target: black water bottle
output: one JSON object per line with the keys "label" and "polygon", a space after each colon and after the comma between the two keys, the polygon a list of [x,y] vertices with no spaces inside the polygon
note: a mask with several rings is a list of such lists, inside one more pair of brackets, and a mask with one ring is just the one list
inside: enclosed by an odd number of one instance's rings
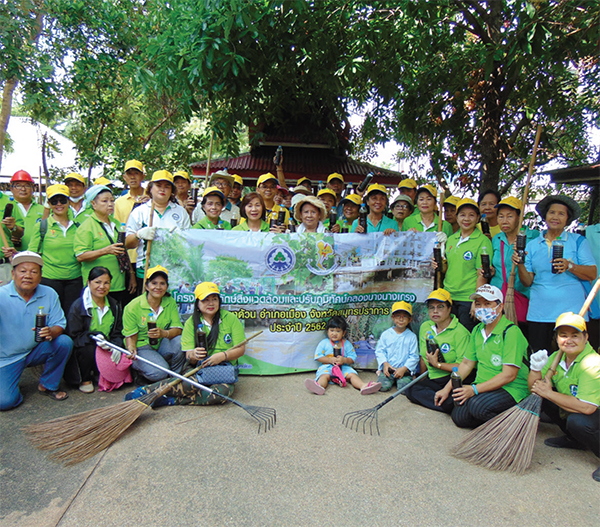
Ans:
{"label": "black water bottle", "polygon": [[[157,327],[157,322],[154,313],[150,313],[148,316],[147,327],[149,332]],[[149,337],[149,344],[152,346],[158,345],[160,339],[156,338]]]}
{"label": "black water bottle", "polygon": [[338,357],[341,356],[342,352],[341,346],[340,346],[339,342],[337,342],[334,344],[333,351],[334,357]]}
{"label": "black water bottle", "polygon": [[558,274],[558,271],[554,265],[555,259],[562,259],[564,252],[564,247],[562,241],[554,240],[552,247],[552,274]]}
{"label": "black water bottle", "polygon": [[373,173],[368,173],[364,180],[361,182],[357,189],[357,193],[360,194],[364,192],[367,188],[373,178]]}
{"label": "black water bottle", "polygon": [[13,204],[12,203],[8,203],[5,208],[3,216],[3,219],[6,219],[12,215],[13,208]]}
{"label": "black water bottle", "polygon": [[525,260],[525,251],[527,240],[526,235],[524,231],[520,231],[516,238],[516,248],[517,254],[520,260],[520,263],[523,264]]}
{"label": "black water bottle", "polygon": [[[458,367],[453,367],[451,375],[452,390],[462,387],[462,380],[458,372]],[[455,406],[459,406],[459,405],[455,400],[454,404]]]}
{"label": "black water bottle", "polygon": [[281,207],[278,213],[277,220],[277,225],[280,226],[285,225],[286,215],[286,209],[282,207]]}
{"label": "black water bottle", "polygon": [[363,203],[361,206],[359,213],[358,224],[363,227],[364,231],[363,233],[366,234],[367,232],[367,218],[368,214],[366,205]]}
{"label": "black water bottle", "polygon": [[291,216],[290,219],[288,226],[290,234],[291,233],[295,233],[296,231],[296,223],[295,221]]}
{"label": "black water bottle", "polygon": [[439,242],[436,242],[433,251],[433,256],[437,266],[437,271],[439,272],[443,272],[443,262],[441,246]]}
{"label": "black water bottle", "polygon": [[204,332],[203,324],[199,324],[196,330],[195,335],[195,347],[207,349],[207,336],[205,330]]}
{"label": "black water bottle", "polygon": [[274,163],[277,166],[281,165],[282,151],[282,147],[281,145],[277,148],[274,161]]}
{"label": "black water bottle", "polygon": [[40,306],[36,315],[35,328],[35,342],[44,342],[45,338],[40,335],[40,330],[47,326],[47,316],[44,312],[44,307]]}
{"label": "black water bottle", "polygon": [[481,216],[480,224],[483,234],[488,235],[490,234],[490,226],[488,220],[487,222],[486,213]]}
{"label": "black water bottle", "polygon": [[[427,352],[434,355],[439,347],[434,338],[433,334],[430,332],[428,332],[426,342]],[[438,362],[443,363],[441,362],[446,362],[445,361],[442,352],[438,353]]]}
{"label": "black water bottle", "polygon": [[337,210],[334,206],[331,210],[329,216],[329,230],[331,231],[332,229],[335,225],[337,221]]}
{"label": "black water bottle", "polygon": [[488,254],[486,246],[483,246],[481,253],[481,260],[483,272],[483,277],[487,280],[491,280],[492,276],[490,261],[490,255]]}

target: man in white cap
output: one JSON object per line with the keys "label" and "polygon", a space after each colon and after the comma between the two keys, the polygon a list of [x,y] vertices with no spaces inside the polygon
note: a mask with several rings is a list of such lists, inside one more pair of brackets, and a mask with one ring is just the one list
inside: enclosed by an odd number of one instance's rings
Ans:
{"label": "man in white cap", "polygon": [[510,322],[503,314],[503,294],[497,287],[486,284],[479,287],[470,299],[474,301],[475,316],[481,322],[472,330],[470,343],[458,368],[461,379],[466,379],[473,369],[477,367],[476,382],[453,389],[451,381],[435,395],[435,404],[439,406],[452,394],[455,404],[451,414],[452,419],[457,426],[464,428],[475,428],[510,408],[529,395],[527,380],[529,371],[523,361],[526,357],[528,343],[518,326]]}
{"label": "man in white cap", "polygon": [[[29,251],[25,251],[16,254],[12,259],[12,282],[0,288],[0,410],[8,410],[21,404],[23,398],[17,385],[25,368],[43,364],[44,369],[39,381],[38,390],[40,394],[45,395],[57,401],[62,401],[68,398],[68,393],[59,390],[59,384],[67,361],[71,353],[73,345],[72,339],[63,333],[67,323],[57,294],[52,288],[40,284],[43,261],[39,254]],[[36,318],[39,313],[45,314],[45,325],[36,330]]]}

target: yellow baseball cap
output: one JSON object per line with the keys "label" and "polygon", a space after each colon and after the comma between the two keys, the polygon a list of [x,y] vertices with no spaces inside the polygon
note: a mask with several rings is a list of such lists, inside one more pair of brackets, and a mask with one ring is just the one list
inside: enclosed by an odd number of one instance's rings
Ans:
{"label": "yellow baseball cap", "polygon": [[77,181],[85,185],[87,184],[86,180],[81,174],[72,172],[72,173],[67,174],[64,181],[66,182],[67,180],[72,179]]}
{"label": "yellow baseball cap", "polygon": [[471,206],[475,208],[478,212],[479,214],[480,210],[480,209],[477,203],[473,199],[467,198],[462,198],[457,204],[457,212],[461,207],[466,206]]}
{"label": "yellow baseball cap", "polygon": [[337,179],[341,181],[343,183],[345,183],[342,175],[334,172],[335,173],[330,174],[327,179],[327,183],[330,183],[332,180]]}
{"label": "yellow baseball cap", "polygon": [[360,206],[362,202],[361,196],[355,193],[347,196],[342,199],[341,201],[342,205],[344,201],[348,201],[358,206]]}
{"label": "yellow baseball cap", "polygon": [[130,160],[126,162],[124,171],[126,172],[130,169],[136,169],[144,174],[145,174],[145,172],[143,164],[139,161],[134,159],[135,160]]}
{"label": "yellow baseball cap", "polygon": [[458,197],[451,195],[449,197],[445,198],[444,202],[444,206],[447,205],[452,205],[456,207],[460,200]]}
{"label": "yellow baseball cap", "polygon": [[400,311],[404,311],[408,313],[412,317],[412,305],[404,301],[398,301],[400,302],[395,302],[392,307],[391,314],[393,315],[395,312]]}
{"label": "yellow baseball cap", "polygon": [[372,192],[380,192],[386,195],[387,198],[387,190],[385,186],[381,184],[376,183],[369,185],[369,186],[366,193],[363,198],[364,202]]}
{"label": "yellow baseball cap", "polygon": [[103,176],[100,177],[99,177],[94,181],[94,185],[102,185],[106,186],[110,185],[114,185],[114,183],[110,180],[107,178]]}
{"label": "yellow baseball cap", "polygon": [[146,279],[148,280],[154,275],[158,273],[163,274],[164,274],[168,281],[168,273],[167,269],[159,265],[156,266],[149,269],[148,270],[146,274]]}
{"label": "yellow baseball cap", "polygon": [[242,177],[236,174],[234,174],[230,177],[232,177],[234,181],[234,183],[236,183],[243,187],[244,185]]}
{"label": "yellow baseball cap", "polygon": [[438,195],[437,190],[434,186],[430,184],[426,184],[418,189],[417,192],[417,197],[421,192],[425,191],[428,192],[431,196],[437,199]]}
{"label": "yellow baseball cap", "polygon": [[441,302],[448,302],[452,304],[451,296],[449,292],[441,288],[440,288],[431,292],[427,298],[426,302],[430,300],[437,300]]}
{"label": "yellow baseball cap", "polygon": [[207,188],[206,189],[203,194],[203,198],[211,194],[217,194],[221,197],[224,202],[225,198],[225,197],[224,193],[217,187],[215,186],[211,186]]}
{"label": "yellow baseball cap", "polygon": [[220,292],[216,284],[212,282],[202,282],[196,286],[194,293],[196,299],[203,301],[208,295],[215,294],[220,295]]}
{"label": "yellow baseball cap", "polygon": [[191,179],[188,172],[181,170],[182,171],[177,171],[173,173],[173,181],[176,177],[180,177],[187,180],[191,182]]}
{"label": "yellow baseball cap", "polygon": [[310,183],[312,186],[312,182],[309,178],[305,177],[303,177],[299,179],[296,184],[299,185],[306,181]]}
{"label": "yellow baseball cap", "polygon": [[159,170],[153,173],[151,181],[153,182],[162,181],[167,181],[173,184],[173,175],[169,172],[166,170]]}
{"label": "yellow baseball cap", "polygon": [[557,329],[561,326],[567,326],[572,327],[576,329],[581,332],[587,331],[587,326],[584,318],[579,315],[572,312],[565,312],[558,317],[555,324],[555,329]]}
{"label": "yellow baseball cap", "polygon": [[514,209],[520,212],[523,207],[521,200],[513,196],[509,196],[501,200],[494,208],[498,209],[503,206],[506,206]]}
{"label": "yellow baseball cap", "polygon": [[337,202],[337,197],[334,191],[330,189],[326,188],[324,188],[317,193],[317,197],[320,197],[324,195],[331,195]]}
{"label": "yellow baseball cap", "polygon": [[263,183],[267,181],[272,179],[276,182],[278,181],[276,176],[271,173],[265,173],[267,174],[262,174],[258,179],[257,183],[257,187],[258,187]]}
{"label": "yellow baseball cap", "polygon": [[412,189],[416,189],[418,185],[417,186],[417,182],[413,179],[408,178],[401,181],[398,186],[399,189],[404,188]]}
{"label": "yellow baseball cap", "polygon": [[48,187],[46,191],[46,196],[48,200],[57,195],[63,195],[70,198],[70,192],[67,186],[63,184],[55,184]]}

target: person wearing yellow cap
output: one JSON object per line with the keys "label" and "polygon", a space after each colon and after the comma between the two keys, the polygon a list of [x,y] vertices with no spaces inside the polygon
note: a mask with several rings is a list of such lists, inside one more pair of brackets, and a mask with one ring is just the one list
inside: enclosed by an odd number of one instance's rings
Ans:
{"label": "person wearing yellow cap", "polygon": [[[410,178],[406,178],[401,181],[398,186],[398,190],[400,191],[400,194],[405,195],[411,198],[412,202],[415,203],[416,201],[416,197],[418,185],[416,181]],[[411,215],[415,215],[418,213],[418,209],[416,207]]]}
{"label": "person wearing yellow cap", "polygon": [[[524,361],[527,357],[528,343],[518,326],[510,322],[503,314],[504,305],[502,292],[494,286],[486,284],[479,287],[470,298],[473,302],[475,316],[480,322],[471,333],[470,342],[458,367],[458,374],[463,381],[461,388],[453,388],[451,381],[444,388],[435,394],[435,404],[441,407],[451,394],[456,404],[452,410],[451,417],[454,423],[460,428],[474,428],[479,426],[512,407],[529,395],[527,383],[529,370]],[[466,380],[477,367],[476,377],[473,384],[468,384]]]}
{"label": "person wearing yellow cap", "polygon": [[399,390],[412,381],[412,375],[418,372],[419,362],[418,340],[416,336],[408,327],[412,319],[412,305],[404,301],[400,301],[393,304],[391,310],[391,318],[394,325],[382,333],[377,343],[375,353],[378,365],[378,381],[381,385],[381,392],[389,391],[395,384]]}
{"label": "person wearing yellow cap", "polygon": [[176,189],[176,199],[179,205],[180,205],[187,211],[191,219],[196,204],[193,199],[189,194],[192,183],[190,175],[185,171],[181,170],[173,173],[173,182]]}
{"label": "person wearing yellow cap", "polygon": [[289,225],[290,214],[288,210],[275,203],[275,197],[277,193],[278,181],[276,177],[271,173],[262,174],[258,179],[256,191],[262,196],[266,209],[267,221],[278,218],[280,210],[285,210],[285,215],[284,226],[278,227],[281,232],[285,231],[285,225]]}
{"label": "person wearing yellow cap", "polygon": [[322,201],[325,207],[326,211],[326,218],[323,222],[325,228],[331,232],[339,232],[340,227],[336,225],[332,226],[329,225],[330,221],[330,216],[331,210],[335,208],[337,201],[337,197],[334,191],[330,188],[326,188],[321,190],[317,194],[317,198]]}
{"label": "person wearing yellow cap", "polygon": [[205,216],[193,226],[193,229],[226,230],[231,230],[231,224],[220,217],[226,201],[224,193],[217,186],[213,186],[208,188],[204,191],[201,203]]}
{"label": "person wearing yellow cap", "polygon": [[35,224],[40,221],[44,213],[44,207],[33,201],[33,192],[35,187],[35,183],[29,174],[25,171],[19,169],[12,177],[10,181],[13,198],[10,199],[14,206],[13,211],[14,222],[12,226],[11,238],[15,248],[26,250],[29,244]]}
{"label": "person wearing yellow cap", "polygon": [[238,208],[241,206],[242,196],[244,185],[242,177],[236,174],[232,174],[233,182],[231,192],[227,199],[233,205],[237,206]]}
{"label": "person wearing yellow cap", "polygon": [[[548,358],[547,350],[540,350],[530,356],[530,371],[528,382],[531,392],[542,397],[542,410],[553,422],[559,426],[565,435],[560,437],[549,438],[544,441],[545,445],[556,448],[563,448],[583,450],[590,449],[596,457],[600,457],[600,356],[594,350],[588,341],[587,323],[580,315],[569,312],[560,315],[555,322],[555,335],[559,350]],[[543,380],[558,352],[564,353],[563,358],[559,363],[550,383]],[[591,474],[594,480],[600,482],[600,466]]]}
{"label": "person wearing yellow cap", "polygon": [[[191,369],[201,363],[204,368],[196,375],[199,383],[210,386],[212,390],[226,396],[233,396],[234,386],[237,381],[237,361],[245,352],[245,344],[240,345],[245,339],[243,325],[234,314],[221,308],[221,298],[218,286],[211,282],[202,282],[196,286],[194,294],[196,298],[193,313],[185,323],[181,339],[182,353],[187,360],[186,369]],[[173,405],[209,405],[222,404],[226,402],[222,397],[199,390],[184,382],[173,387],[152,406]],[[126,395],[125,400],[138,398],[174,380],[166,379],[158,383],[140,388]],[[204,370],[210,370],[212,380],[202,374]],[[213,367],[219,365],[220,372]]]}
{"label": "person wearing yellow cap", "polygon": [[[232,218],[240,219],[240,211],[238,206],[233,204],[227,199],[231,192],[234,182],[234,178],[228,173],[227,169],[223,169],[212,174],[208,183],[208,187],[215,187],[224,195],[225,199],[219,218],[225,222],[231,222]],[[196,224],[205,217],[205,211],[201,202],[196,207],[192,216],[192,223]]]}
{"label": "person wearing yellow cap", "polygon": [[94,185],[101,185],[106,186],[110,188],[114,187],[114,185],[113,181],[103,176],[101,176],[94,180]]}
{"label": "person wearing yellow cap", "polygon": [[81,265],[74,254],[74,242],[77,229],[80,225],[81,217],[73,219],[69,213],[69,196],[70,190],[66,185],[57,184],[47,187],[47,197],[51,210],[51,215],[35,225],[28,249],[41,255],[44,262],[42,270],[42,284],[52,287],[58,294],[64,314],[68,314],[70,307],[80,295],[83,287]]}
{"label": "person wearing yellow cap", "polygon": [[[386,236],[398,230],[398,223],[393,219],[387,217],[384,213],[388,203],[387,188],[383,185],[375,183],[369,186],[363,200],[363,206],[368,206],[367,227],[366,233],[383,232]],[[359,224],[359,220],[357,219],[352,223],[351,232],[364,233],[363,227]]]}
{"label": "person wearing yellow cap", "polygon": [[[418,189],[416,194],[417,198],[416,205],[418,210],[418,214],[412,215],[403,222],[402,231],[421,232],[438,232],[438,214],[436,214],[437,206],[437,191],[435,187],[428,184]],[[451,225],[448,222],[442,221],[442,231],[446,236],[438,236],[438,241],[445,243],[448,237],[453,234]]]}
{"label": "person wearing yellow cap", "polygon": [[[154,172],[146,192],[151,196],[151,200],[136,207],[129,216],[126,227],[126,245],[128,249],[137,248],[136,270],[138,293],[142,292],[143,275],[145,266],[147,242],[153,240],[158,228],[166,229],[172,232],[177,229],[185,230],[191,228],[190,216],[185,209],[175,202],[175,188],[172,174],[164,169]],[[154,212],[150,223],[150,215],[153,207]]]}
{"label": "person wearing yellow cap", "polygon": [[[501,196],[499,192],[493,189],[489,189],[482,192],[479,197],[478,203],[481,213],[481,222],[487,221],[490,231],[489,235],[490,239],[497,235],[500,231],[500,227],[497,218],[497,204],[501,201]],[[480,230],[482,230],[481,223],[476,227]]]}
{"label": "person wearing yellow cap", "polygon": [[471,331],[476,323],[471,317],[470,312],[472,303],[469,298],[479,285],[484,283],[479,276],[477,269],[481,267],[481,254],[486,253],[492,257],[493,250],[491,241],[476,228],[480,216],[478,204],[470,198],[464,198],[457,205],[457,217],[460,230],[449,237],[446,244],[446,251],[444,288],[451,294],[453,301],[453,313],[467,330]]}
{"label": "person wearing yellow cap", "polygon": [[342,208],[342,216],[337,222],[340,228],[338,232],[347,233],[349,232],[353,222],[358,218],[359,213],[362,202],[362,198],[357,194],[349,194],[341,200],[340,204]]}
{"label": "person wearing yellow cap", "polygon": [[452,227],[453,233],[456,233],[459,229],[459,227],[456,216],[456,207],[460,199],[455,196],[451,195],[446,198],[445,199],[443,204],[444,220],[449,223]]}
{"label": "person wearing yellow cap", "polygon": [[[408,389],[405,394],[410,401],[430,409],[450,414],[454,406],[451,396],[439,406],[435,406],[435,394],[448,384],[453,367],[458,367],[470,342],[470,334],[452,313],[452,300],[450,295],[445,289],[437,289],[428,295],[426,302],[429,319],[422,323],[419,331],[420,367],[421,372],[427,368],[429,373],[428,377],[420,381]],[[466,384],[471,382],[476,378],[473,372],[464,382]]]}
{"label": "person wearing yellow cap", "polygon": [[[519,229],[519,220],[523,202],[517,198],[510,196],[500,201],[496,207],[498,224],[502,231],[492,238],[493,253],[492,268],[493,275],[490,283],[501,289],[505,294],[508,287],[508,282],[512,266],[512,258]],[[516,273],[514,288],[514,299],[519,325],[527,337],[526,319],[529,302],[529,287],[524,286]],[[526,242],[538,237],[540,233],[523,225],[522,230],[526,237]],[[483,270],[478,271],[482,277]]]}
{"label": "person wearing yellow cap", "polygon": [[327,181],[327,188],[334,192],[335,198],[335,206],[340,202],[342,198],[342,194],[345,187],[344,177],[340,174],[335,172],[328,176]]}
{"label": "person wearing yellow cap", "polygon": [[126,162],[124,172],[123,178],[129,189],[127,193],[119,197],[115,202],[115,218],[121,223],[126,223],[131,212],[134,206],[144,203],[151,198],[144,193],[144,189],[142,183],[145,177],[145,170],[143,164],[139,161],[134,159]]}
{"label": "person wearing yellow cap", "polygon": [[296,185],[305,187],[312,195],[313,192],[312,185],[312,181],[308,178],[307,177],[303,177],[299,179],[298,180]]}
{"label": "person wearing yellow cap", "polygon": [[68,187],[70,194],[70,208],[74,219],[78,219],[79,223],[80,223],[92,213],[92,209],[86,205],[86,202],[84,198],[85,191],[87,190],[87,183],[85,178],[80,173],[68,173],[63,183]]}
{"label": "person wearing yellow cap", "polygon": [[[134,299],[123,310],[123,333],[128,351],[134,356],[139,355],[156,364],[180,373],[185,363],[185,355],[181,350],[181,335],[183,327],[180,320],[177,304],[168,291],[168,270],[159,265],[148,269],[146,276],[145,292]],[[167,374],[146,363],[134,360],[132,366],[143,378],[153,382],[166,378]]]}

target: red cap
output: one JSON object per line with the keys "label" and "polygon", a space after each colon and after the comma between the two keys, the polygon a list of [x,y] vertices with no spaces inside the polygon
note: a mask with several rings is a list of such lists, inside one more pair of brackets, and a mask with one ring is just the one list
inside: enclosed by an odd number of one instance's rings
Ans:
{"label": "red cap", "polygon": [[15,172],[10,181],[12,183],[18,181],[26,181],[31,183],[34,184],[34,182],[29,173],[23,170],[18,170],[20,171]]}

